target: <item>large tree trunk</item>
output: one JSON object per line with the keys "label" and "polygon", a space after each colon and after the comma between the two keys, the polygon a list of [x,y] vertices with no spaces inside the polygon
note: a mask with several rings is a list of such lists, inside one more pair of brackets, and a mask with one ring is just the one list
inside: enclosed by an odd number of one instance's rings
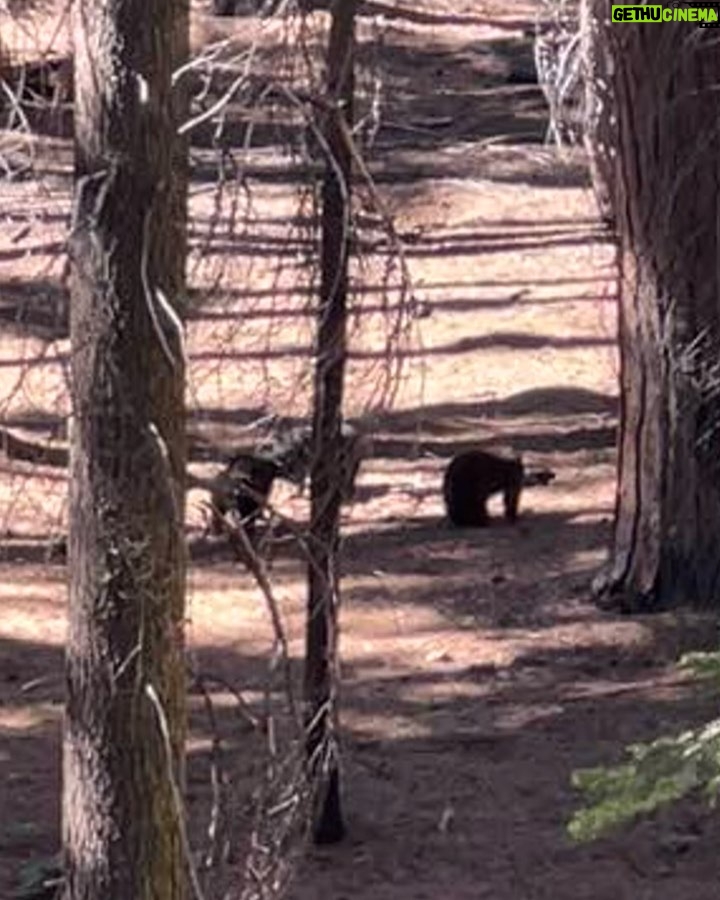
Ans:
{"label": "large tree trunk", "polygon": [[64,749],[63,828],[67,875],[66,900],[183,900],[185,872],[178,799],[182,785],[185,723],[183,629],[185,554],[183,534],[185,447],[183,348],[176,308],[184,288],[186,180],[185,148],[174,135],[185,105],[170,81],[173,70],[186,58],[188,47],[188,0],[75,0],[74,11],[76,126],[76,192],[71,241],[72,271],[71,331],[73,420],[70,461],[70,623],[67,654],[68,691]]}
{"label": "large tree trunk", "polygon": [[313,833],[317,843],[333,843],[345,834],[340,802],[340,778],[337,739],[336,693],[338,680],[337,647],[340,588],[338,572],[339,529],[342,496],[343,446],[341,426],[346,348],[346,324],[347,276],[350,234],[351,153],[346,138],[352,118],[355,0],[347,0],[333,5],[327,64],[327,103],[322,129],[328,154],[322,194],[321,278],[314,389],[313,452],[311,471],[311,518],[308,578],[309,587],[304,688],[309,759],[315,794]]}
{"label": "large tree trunk", "polygon": [[682,24],[614,26],[611,43],[618,121],[617,215],[621,246],[620,328],[621,374],[621,434],[614,553],[607,588],[611,600],[630,610],[653,609],[669,602],[717,602],[720,573],[720,370],[717,360],[720,344],[720,220],[718,204],[720,181],[719,91],[720,69],[716,32]]}

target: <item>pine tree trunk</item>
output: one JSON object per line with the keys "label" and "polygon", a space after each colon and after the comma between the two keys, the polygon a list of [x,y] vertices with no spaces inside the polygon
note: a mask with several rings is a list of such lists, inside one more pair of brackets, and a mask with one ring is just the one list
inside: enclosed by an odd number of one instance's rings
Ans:
{"label": "pine tree trunk", "polygon": [[720,367],[717,362],[720,341],[719,198],[720,174],[720,139],[718,135],[720,60],[714,34],[687,24],[665,23],[657,27],[626,25],[614,27],[611,46],[618,117],[618,221],[622,259],[620,299],[621,425],[618,492],[612,565],[606,588],[609,602],[630,610],[653,609],[674,602],[718,603],[720,579]]}
{"label": "pine tree trunk", "polygon": [[313,453],[311,472],[311,512],[308,609],[307,618],[305,676],[306,725],[308,730],[308,755],[315,796],[313,835],[317,843],[334,843],[345,834],[340,801],[340,777],[337,738],[337,646],[340,591],[338,571],[339,532],[343,482],[342,407],[346,356],[347,280],[350,232],[351,156],[342,125],[343,121],[350,127],[352,116],[355,0],[333,6],[327,65],[327,108],[324,115],[323,132],[328,152],[322,195],[321,279],[314,390]]}
{"label": "pine tree trunk", "polygon": [[183,900],[185,875],[177,801],[183,778],[184,708],[183,612],[185,579],[184,518],[185,426],[184,417],[184,358],[176,309],[184,289],[186,180],[185,148],[174,136],[185,103],[171,85],[172,70],[186,58],[188,47],[188,0],[76,0],[74,7],[76,126],[76,193],[71,242],[72,276],[71,330],[73,423],[71,441],[70,541],[70,621],[67,655],[67,705],[64,748],[63,828],[67,875],[65,900]]}

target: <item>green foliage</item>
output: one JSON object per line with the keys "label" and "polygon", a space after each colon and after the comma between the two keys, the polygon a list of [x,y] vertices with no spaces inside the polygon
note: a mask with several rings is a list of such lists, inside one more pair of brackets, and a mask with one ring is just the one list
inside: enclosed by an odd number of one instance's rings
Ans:
{"label": "green foliage", "polygon": [[61,858],[59,853],[52,856],[33,858],[21,867],[19,878],[20,883],[18,888],[12,895],[15,900],[39,900],[50,895],[54,895],[62,880]]}
{"label": "green foliage", "polygon": [[678,665],[680,669],[689,671],[698,678],[710,681],[714,687],[720,691],[720,651],[715,652],[695,652],[684,655],[680,660]]}
{"label": "green foliage", "polygon": [[[674,736],[663,736],[649,743],[631,745],[625,749],[629,760],[617,766],[596,768],[574,771],[572,785],[583,793],[586,805],[574,814],[568,826],[569,836],[578,841],[593,840],[643,814],[647,814],[696,790],[703,790],[711,803],[715,802],[720,786],[720,719],[715,719],[699,728],[688,730]],[[680,666],[720,690],[720,652],[689,654],[681,659]]]}
{"label": "green foliage", "polygon": [[11,845],[17,841],[35,837],[40,833],[40,828],[35,822],[27,821],[13,820],[4,825],[0,831],[0,845],[7,843]]}

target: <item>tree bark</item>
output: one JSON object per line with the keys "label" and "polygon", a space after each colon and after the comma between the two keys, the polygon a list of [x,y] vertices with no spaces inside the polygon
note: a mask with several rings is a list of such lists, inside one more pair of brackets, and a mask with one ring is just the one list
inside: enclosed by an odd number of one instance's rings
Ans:
{"label": "tree bark", "polygon": [[584,111],[583,142],[587,155],[593,189],[600,215],[610,226],[615,224],[614,206],[616,185],[615,169],[616,127],[617,122],[613,102],[612,79],[612,60],[609,44],[611,38],[610,5],[604,0],[580,0],[580,25],[581,55],[583,63]]}
{"label": "tree bark", "polygon": [[351,151],[346,138],[347,127],[352,121],[354,38],[356,0],[333,4],[327,60],[327,104],[321,126],[328,155],[322,193],[321,279],[315,366],[311,477],[311,516],[304,691],[306,710],[307,748],[311,778],[314,784],[313,836],[317,843],[339,842],[345,831],[341,809],[336,697],[338,681],[337,651],[340,592],[338,563],[343,461],[342,415],[346,345],[348,266],[350,239]]}
{"label": "tree bark", "polygon": [[682,23],[663,23],[658,29],[636,24],[614,27],[609,47],[612,57],[618,120],[617,211],[621,250],[619,329],[621,365],[621,419],[618,490],[612,564],[605,586],[608,602],[629,610],[651,610],[673,602],[717,603],[720,578],[720,368],[716,362],[720,343],[719,194],[720,182],[720,138],[718,134],[720,60],[714,32]]}
{"label": "tree bark", "polygon": [[185,572],[184,517],[185,426],[182,334],[177,312],[184,286],[187,178],[186,149],[175,133],[186,106],[181,91],[172,86],[172,71],[188,57],[188,0],[76,0],[74,5],[76,194],[71,237],[71,326],[73,420],[70,451],[70,619],[67,655],[67,705],[64,744],[63,828],[66,870],[65,900],[181,900],[185,895],[185,864],[178,796],[182,788],[185,727],[183,629]]}

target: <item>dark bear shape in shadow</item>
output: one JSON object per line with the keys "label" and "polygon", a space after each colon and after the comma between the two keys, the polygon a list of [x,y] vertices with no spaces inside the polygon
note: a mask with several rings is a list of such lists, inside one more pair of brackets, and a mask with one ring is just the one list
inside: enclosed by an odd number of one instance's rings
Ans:
{"label": "dark bear shape in shadow", "polygon": [[455,527],[485,527],[490,521],[487,509],[487,501],[493,494],[502,493],[506,520],[510,522],[516,522],[522,488],[547,484],[555,478],[555,473],[548,469],[538,469],[526,473],[521,457],[506,457],[483,450],[473,450],[459,454],[452,459],[445,472],[443,483],[443,495],[448,519]]}

